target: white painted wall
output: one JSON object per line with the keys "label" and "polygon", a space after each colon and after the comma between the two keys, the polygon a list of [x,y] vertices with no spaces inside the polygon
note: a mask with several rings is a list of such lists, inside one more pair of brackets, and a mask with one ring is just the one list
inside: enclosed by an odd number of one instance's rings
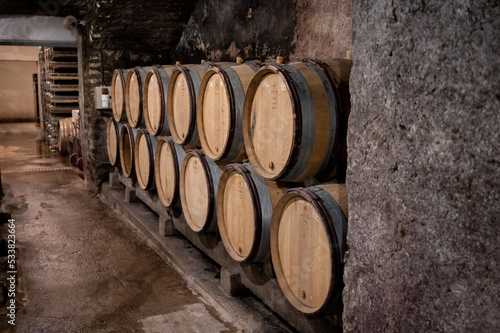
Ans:
{"label": "white painted wall", "polygon": [[13,121],[33,121],[35,113],[34,108],[34,101],[32,79],[32,74],[38,73],[38,47],[18,46],[0,46],[0,122]]}
{"label": "white painted wall", "polygon": [[0,45],[0,60],[23,61],[38,61],[38,57],[39,47],[29,46],[8,46]]}

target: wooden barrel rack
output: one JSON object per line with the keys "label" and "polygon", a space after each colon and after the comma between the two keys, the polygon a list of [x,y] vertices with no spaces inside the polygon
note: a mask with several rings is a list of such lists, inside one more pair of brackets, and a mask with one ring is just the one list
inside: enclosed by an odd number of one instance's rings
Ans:
{"label": "wooden barrel rack", "polygon": [[[346,136],[350,109],[349,80],[353,60],[337,59],[321,61],[307,59],[290,63],[262,64],[258,62],[243,63],[241,59],[234,63],[180,64],[115,70],[112,83],[113,105],[113,119],[107,122],[107,143],[109,162],[117,168],[113,180],[110,175],[110,191],[118,192],[120,183],[125,187],[125,194],[116,195],[116,202],[144,202],[157,215],[159,232],[163,236],[182,235],[221,267],[221,272],[230,272],[269,307],[300,331],[328,332],[341,326],[343,273],[348,213],[346,188],[344,183],[347,157]],[[156,227],[156,220],[149,218],[138,224]]]}

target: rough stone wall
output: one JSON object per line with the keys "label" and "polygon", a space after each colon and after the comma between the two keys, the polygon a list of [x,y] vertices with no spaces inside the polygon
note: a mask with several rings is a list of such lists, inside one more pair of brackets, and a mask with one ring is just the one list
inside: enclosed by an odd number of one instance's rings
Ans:
{"label": "rough stone wall", "polygon": [[296,10],[294,5],[288,0],[265,1],[245,0],[200,0],[197,5],[190,19],[176,50],[175,58],[184,62],[197,62],[201,59],[206,59],[212,61],[234,61],[237,56],[241,56],[246,59],[252,59],[264,60],[268,57],[273,57],[290,54],[294,46],[294,31],[296,23]]}
{"label": "rough stone wall", "polygon": [[500,332],[500,235],[498,221],[500,214],[500,93],[500,38],[500,7],[498,1],[413,1],[373,0],[355,2],[353,9],[353,45],[354,65],[351,77],[352,108],[348,136],[348,185],[350,212],[348,239],[349,250],[344,278],[344,327],[346,332]]}
{"label": "rough stone wall", "polygon": [[351,47],[351,1],[343,0],[282,0],[270,1],[248,0],[199,0],[175,51],[175,59],[184,62],[197,62],[201,59],[212,61],[233,61],[238,55],[248,60],[272,61],[278,56],[283,56],[287,60],[295,60],[306,57],[323,59],[328,58],[343,58]]}
{"label": "rough stone wall", "polygon": [[347,51],[352,50],[352,0],[296,0],[297,16],[297,24],[295,30],[295,47],[290,57],[291,61],[300,58],[315,58],[319,59],[338,58],[345,58]]}
{"label": "rough stone wall", "polygon": [[106,120],[111,117],[111,110],[96,110],[94,103],[94,88],[103,85],[110,85],[114,69],[157,64],[172,63],[171,52],[180,38],[184,25],[187,21],[194,5],[194,2],[166,1],[123,1],[119,3],[108,0],[97,0],[84,18],[88,22],[79,32],[80,36],[79,43],[81,68],[80,73],[83,83],[80,102],[81,108],[81,138],[83,150],[85,180],[91,189],[98,191],[101,183],[106,179],[111,167],[108,161],[106,142]]}

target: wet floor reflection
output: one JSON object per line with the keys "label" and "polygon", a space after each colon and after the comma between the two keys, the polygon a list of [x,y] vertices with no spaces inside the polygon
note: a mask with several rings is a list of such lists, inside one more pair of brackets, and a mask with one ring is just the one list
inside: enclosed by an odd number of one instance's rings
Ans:
{"label": "wet floor reflection", "polygon": [[[16,123],[12,124],[0,124],[0,168],[4,171],[11,171],[34,170],[42,168],[59,168],[71,166],[68,155],[67,157],[51,151],[47,143],[41,139],[41,130],[31,123]],[[83,179],[83,172],[76,168],[73,169],[77,173],[79,177]]]}

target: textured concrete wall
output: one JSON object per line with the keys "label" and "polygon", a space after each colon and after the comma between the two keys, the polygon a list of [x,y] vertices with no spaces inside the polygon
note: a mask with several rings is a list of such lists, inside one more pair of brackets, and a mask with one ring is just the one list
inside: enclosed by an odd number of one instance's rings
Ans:
{"label": "textured concrete wall", "polygon": [[34,121],[35,112],[32,75],[38,72],[36,61],[6,61],[0,60],[0,122],[15,122]]}
{"label": "textured concrete wall", "polygon": [[344,327],[346,332],[500,332],[500,235],[498,223],[500,214],[500,93],[500,38],[500,9],[498,1],[404,1],[374,0],[355,2],[353,9],[353,43],[354,65],[351,81],[352,107],[348,139],[349,161],[347,182],[349,194],[350,215],[348,237],[349,252],[344,278]]}

